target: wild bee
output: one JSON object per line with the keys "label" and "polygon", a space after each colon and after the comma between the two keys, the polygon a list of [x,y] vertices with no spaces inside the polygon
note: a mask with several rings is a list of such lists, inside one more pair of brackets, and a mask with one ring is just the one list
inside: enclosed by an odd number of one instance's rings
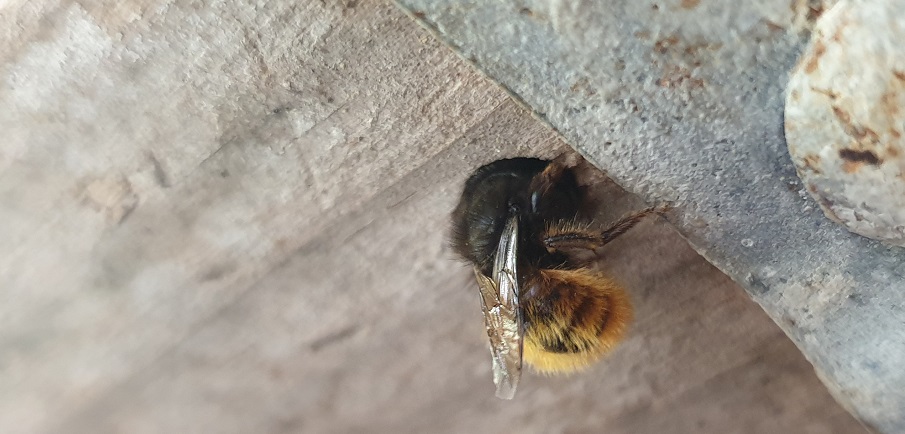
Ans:
{"label": "wild bee", "polygon": [[477,169],[466,182],[459,202],[452,215],[452,247],[455,253],[472,264],[478,283],[487,332],[491,346],[493,375],[497,396],[504,399],[513,398],[520,377],[523,360],[539,371],[547,373],[572,372],[591,365],[615,347],[625,336],[633,315],[631,303],[625,290],[604,274],[589,267],[590,261],[581,257],[593,252],[627,231],[645,217],[662,210],[651,208],[623,218],[605,230],[594,229],[590,220],[583,216],[587,196],[584,188],[579,185],[575,170],[565,164],[566,156],[552,161],[530,158],[517,158],[495,161]]}

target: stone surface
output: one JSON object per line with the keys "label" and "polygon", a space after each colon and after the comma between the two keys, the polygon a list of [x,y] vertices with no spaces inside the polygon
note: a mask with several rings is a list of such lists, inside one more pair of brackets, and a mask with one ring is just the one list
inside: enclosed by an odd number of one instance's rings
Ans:
{"label": "stone surface", "polygon": [[785,133],[790,153],[800,176],[827,216],[858,234],[905,247],[905,138],[905,61],[905,17],[901,13],[904,2],[894,0],[874,1],[846,0],[837,4],[817,21],[815,33],[790,78],[785,109]]}
{"label": "stone surface", "polygon": [[798,179],[783,136],[784,93],[789,75],[809,38],[808,30],[829,2],[775,0],[739,1],[627,0],[610,2],[533,0],[516,2],[476,1],[402,0],[398,3],[443,40],[512,92],[614,180],[650,203],[670,202],[676,207],[669,219],[703,256],[742,285],[802,350],[840,401],[876,430],[892,433],[905,432],[905,252],[850,233],[824,216]]}
{"label": "stone surface", "polygon": [[[553,156],[567,148],[559,138],[390,4],[382,2],[225,1],[0,1],[0,334],[0,433],[312,432],[617,432],[630,433],[769,432],[851,433],[858,423],[834,403],[801,353],[737,286],[695,254],[667,223],[650,221],[613,245],[601,265],[629,286],[639,314],[630,339],[606,362],[583,374],[560,379],[525,374],[518,400],[507,404],[494,398],[476,288],[469,268],[454,261],[444,242],[448,215],[470,170],[489,160],[512,155]],[[605,220],[644,205],[598,176]]]}

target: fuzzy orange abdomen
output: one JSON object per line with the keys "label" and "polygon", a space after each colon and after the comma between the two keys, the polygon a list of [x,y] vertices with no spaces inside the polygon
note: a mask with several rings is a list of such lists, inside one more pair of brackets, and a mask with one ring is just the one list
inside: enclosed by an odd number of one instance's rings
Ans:
{"label": "fuzzy orange abdomen", "polygon": [[523,289],[524,314],[527,325],[524,343],[523,360],[541,372],[572,372],[586,367],[597,361],[623,340],[633,316],[630,301],[624,289],[601,273],[589,269],[566,270],[543,269],[531,274]]}

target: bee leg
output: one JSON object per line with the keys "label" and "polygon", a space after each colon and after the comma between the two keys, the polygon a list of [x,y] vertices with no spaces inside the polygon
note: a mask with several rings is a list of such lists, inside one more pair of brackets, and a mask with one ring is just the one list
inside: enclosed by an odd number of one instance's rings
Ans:
{"label": "bee leg", "polygon": [[548,251],[588,250],[596,254],[597,250],[629,230],[650,214],[657,214],[661,215],[668,210],[668,206],[649,208],[621,219],[607,229],[602,231],[586,228],[563,231],[557,231],[544,238],[543,242]]}

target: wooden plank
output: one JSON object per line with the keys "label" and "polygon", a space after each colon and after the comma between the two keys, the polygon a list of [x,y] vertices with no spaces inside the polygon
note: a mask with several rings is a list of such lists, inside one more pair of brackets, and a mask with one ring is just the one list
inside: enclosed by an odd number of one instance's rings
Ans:
{"label": "wooden plank", "polygon": [[212,4],[198,11],[194,5],[174,3],[129,25],[122,40],[105,33],[97,19],[75,1],[44,12],[55,27],[7,62],[2,129],[7,134],[1,183],[0,265],[6,302],[2,319],[4,374],[0,380],[0,415],[28,431],[52,415],[101,395],[110,386],[144,368],[293,251],[343,215],[436,154],[504,101],[503,93],[471,72],[461,60],[444,50],[387,4],[348,9],[334,5],[279,3],[257,13],[247,5]]}

